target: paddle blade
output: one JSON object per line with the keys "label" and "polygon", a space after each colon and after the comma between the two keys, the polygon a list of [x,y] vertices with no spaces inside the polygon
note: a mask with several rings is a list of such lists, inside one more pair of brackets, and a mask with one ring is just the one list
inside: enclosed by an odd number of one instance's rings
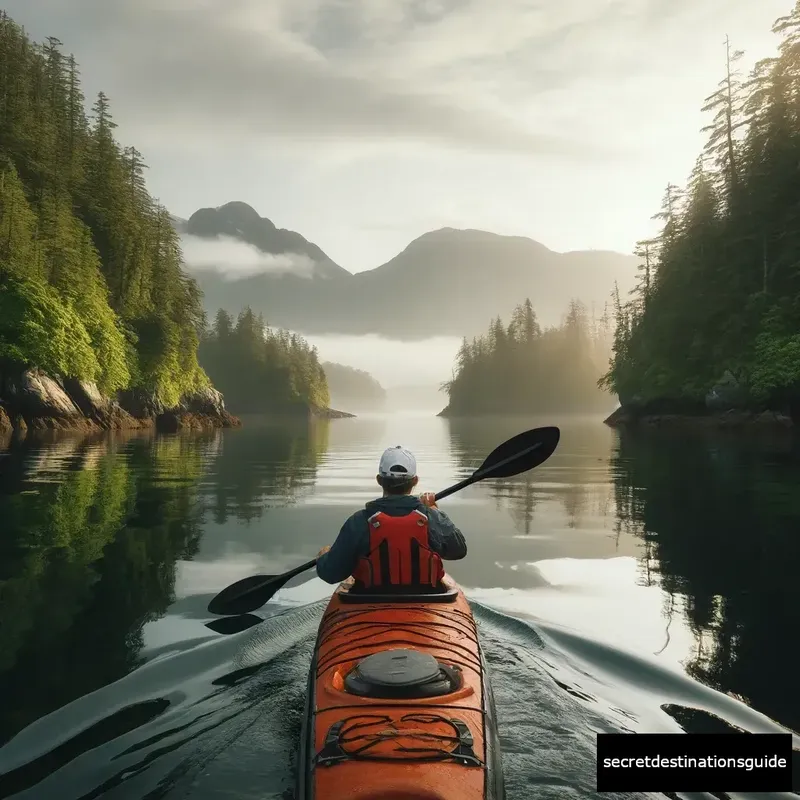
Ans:
{"label": "paddle blade", "polygon": [[503,443],[490,453],[475,473],[473,477],[488,478],[501,478],[510,477],[525,472],[538,466],[548,459],[554,452],[560,440],[560,428],[553,426],[532,429],[517,435]]}
{"label": "paddle blade", "polygon": [[211,600],[208,606],[209,613],[217,615],[242,615],[253,611],[264,605],[290,578],[285,575],[254,575],[241,580],[225,588]]}
{"label": "paddle blade", "polygon": [[217,633],[228,635],[239,633],[264,621],[264,619],[252,614],[246,614],[237,616],[224,617],[205,623],[206,627]]}
{"label": "paddle blade", "polygon": [[256,610],[269,601],[277,591],[283,587],[290,579],[315,566],[317,559],[313,559],[285,573],[278,575],[256,575],[240,580],[223,590],[210,601],[208,608],[209,613],[217,615],[242,615]]}

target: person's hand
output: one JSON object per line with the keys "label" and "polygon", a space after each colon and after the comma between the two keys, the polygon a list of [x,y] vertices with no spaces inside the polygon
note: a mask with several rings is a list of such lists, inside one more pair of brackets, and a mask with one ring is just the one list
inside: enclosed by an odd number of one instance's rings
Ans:
{"label": "person's hand", "polygon": [[330,546],[325,546],[318,552],[317,557],[317,559],[321,557],[324,553],[328,552],[331,549]]}
{"label": "person's hand", "polygon": [[436,502],[435,493],[431,492],[425,492],[419,495],[420,502],[427,507],[432,508],[437,508]]}

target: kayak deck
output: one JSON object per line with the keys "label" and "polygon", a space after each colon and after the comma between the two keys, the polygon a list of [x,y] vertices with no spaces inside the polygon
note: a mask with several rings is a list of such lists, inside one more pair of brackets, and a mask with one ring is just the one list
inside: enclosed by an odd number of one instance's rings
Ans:
{"label": "kayak deck", "polygon": [[404,595],[379,598],[351,593],[345,584],[336,589],[321,622],[311,669],[301,743],[298,800],[500,800],[504,797],[492,699],[476,625],[463,592],[447,577],[442,595]]}

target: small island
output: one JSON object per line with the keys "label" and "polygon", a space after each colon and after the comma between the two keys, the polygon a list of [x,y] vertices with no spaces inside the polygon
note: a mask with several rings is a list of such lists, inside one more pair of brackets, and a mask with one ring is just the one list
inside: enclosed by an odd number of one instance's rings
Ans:
{"label": "small island", "polygon": [[611,337],[609,314],[605,313],[600,319],[594,318],[579,300],[571,301],[560,326],[541,329],[531,300],[527,298],[514,311],[507,326],[498,316],[491,324],[486,334],[471,341],[464,339],[457,355],[452,379],[441,386],[449,397],[449,403],[438,415],[444,417],[503,414],[557,413],[597,413],[613,408],[612,398],[598,386],[598,380],[609,357]]}
{"label": "small island", "polygon": [[[693,425],[735,428],[751,427],[792,428],[800,419],[800,236],[798,230],[796,187],[800,148],[797,106],[786,98],[796,96],[796,49],[787,38],[774,58],[761,60],[747,79],[736,68],[741,53],[728,54],[724,81],[705,101],[704,109],[713,113],[707,145],[683,189],[668,185],[658,217],[664,222],[658,237],[637,243],[641,278],[631,300],[615,295],[616,332],[610,368],[600,384],[619,396],[621,407],[605,421],[612,426],[653,425],[660,426]],[[800,23],[800,5],[789,16],[776,22],[775,32],[795,31]]]}

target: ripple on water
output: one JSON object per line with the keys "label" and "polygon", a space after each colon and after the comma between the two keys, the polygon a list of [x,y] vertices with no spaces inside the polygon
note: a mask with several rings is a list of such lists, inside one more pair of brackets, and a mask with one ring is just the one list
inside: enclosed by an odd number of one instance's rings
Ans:
{"label": "ripple on water", "polygon": [[[157,658],[120,680],[78,700],[29,726],[0,750],[0,796],[40,800],[44,798],[188,798],[291,798],[307,671],[324,602],[281,610],[241,635],[208,638],[189,649]],[[512,617],[473,601],[495,695],[509,800],[594,796],[595,734],[644,730],[679,731],[693,712],[741,730],[777,730],[777,726],[738,701],[708,689],[675,672],[579,636]],[[32,781],[43,773],[51,773],[37,785]]]}

